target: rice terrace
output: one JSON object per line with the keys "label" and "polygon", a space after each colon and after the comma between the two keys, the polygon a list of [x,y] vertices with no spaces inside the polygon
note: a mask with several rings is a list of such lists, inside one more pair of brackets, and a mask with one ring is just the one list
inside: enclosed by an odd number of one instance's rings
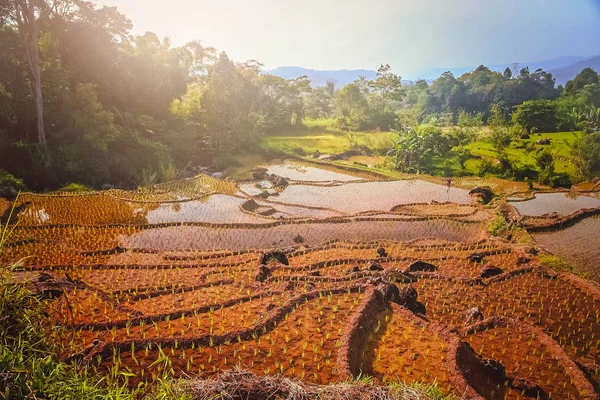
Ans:
{"label": "rice terrace", "polygon": [[[287,161],[254,170],[255,181],[223,181],[203,175],[134,191],[112,190],[82,193],[21,194],[14,204],[3,200],[3,213],[18,221],[2,254],[3,264],[22,260],[11,275],[48,299],[45,324],[53,341],[60,344],[62,358],[90,364],[107,373],[125,372],[130,386],[156,379],[166,370],[175,375],[204,378],[240,368],[258,375],[280,375],[318,385],[335,384],[367,374],[379,383],[410,382],[437,383],[443,394],[469,398],[502,399],[550,398],[565,399],[596,399],[600,374],[600,288],[592,281],[548,267],[546,250],[536,244],[537,235],[550,250],[562,240],[543,238],[567,231],[595,218],[573,223],[582,213],[597,214],[599,201],[586,193],[575,194],[596,207],[557,216],[525,216],[504,199],[519,196],[513,183],[491,179],[497,197],[490,199],[491,187],[475,189],[476,179],[458,179],[451,187],[438,178],[421,176],[390,180],[366,172],[341,170],[331,165]],[[598,241],[572,242],[583,270],[590,269],[590,279],[600,280],[594,272]],[[535,231],[533,240],[523,228],[496,237],[488,233],[500,214],[512,223]]]}
{"label": "rice terrace", "polygon": [[422,1],[242,0],[0,0],[0,400],[600,400],[600,40],[600,0],[426,0]]}

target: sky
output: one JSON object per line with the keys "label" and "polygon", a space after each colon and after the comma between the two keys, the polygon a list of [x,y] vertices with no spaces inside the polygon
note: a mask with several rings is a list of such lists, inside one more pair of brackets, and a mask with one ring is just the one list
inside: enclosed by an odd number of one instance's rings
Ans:
{"label": "sky", "polygon": [[591,56],[600,54],[600,0],[301,0],[92,0],[98,5],[115,6],[133,22],[133,33],[154,32],[178,45],[195,39],[226,53],[235,61],[258,60],[269,69],[281,66],[299,66],[315,69],[376,69],[382,63],[389,63],[396,74],[410,76],[424,69],[545,60],[567,55]]}

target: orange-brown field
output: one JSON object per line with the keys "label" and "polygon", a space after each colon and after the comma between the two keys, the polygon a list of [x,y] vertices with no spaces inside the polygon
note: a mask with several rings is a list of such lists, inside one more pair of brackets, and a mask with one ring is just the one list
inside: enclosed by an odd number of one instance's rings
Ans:
{"label": "orange-brown field", "polygon": [[[63,358],[92,364],[102,371],[125,372],[132,384],[152,380],[165,371],[184,377],[207,377],[239,366],[259,375],[280,374],[320,385],[369,374],[379,383],[408,382],[437,383],[443,392],[457,397],[495,399],[598,399],[600,376],[600,286],[568,272],[555,271],[543,263],[545,251],[552,251],[550,238],[541,248],[527,235],[489,236],[488,229],[496,217],[495,201],[485,207],[470,197],[468,180],[449,188],[430,181],[379,181],[334,170],[313,171],[279,166],[276,173],[288,178],[284,185],[269,185],[269,179],[238,183],[202,177],[131,192],[115,190],[85,194],[23,195],[17,200],[18,215],[9,221],[16,226],[1,256],[3,264],[18,263],[13,276],[47,298],[47,333],[61,346]],[[593,263],[585,257],[599,242],[590,239],[571,249],[588,268]],[[533,227],[551,226],[553,216],[537,216]],[[513,227],[526,226],[534,217],[513,218]],[[0,201],[0,213],[7,219],[9,202]],[[561,222],[569,223],[570,208]],[[495,180],[492,189],[503,185]]]}

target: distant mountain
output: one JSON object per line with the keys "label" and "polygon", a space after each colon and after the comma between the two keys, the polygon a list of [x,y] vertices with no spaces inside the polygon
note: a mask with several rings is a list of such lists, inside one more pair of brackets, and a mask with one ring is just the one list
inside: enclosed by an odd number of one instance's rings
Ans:
{"label": "distant mountain", "polygon": [[[600,72],[600,56],[565,56],[548,60],[503,64],[487,65],[492,71],[503,72],[507,67],[517,73],[522,68],[529,67],[531,72],[540,68],[547,72],[551,72],[556,79],[556,85],[564,84],[573,78],[586,67],[590,67]],[[329,82],[334,82],[336,90],[363,76],[370,80],[376,78],[376,71],[364,69],[348,70],[317,70],[294,66],[287,66],[274,69],[266,72],[288,79],[294,79],[306,75],[311,81],[312,87],[324,86]],[[409,84],[420,79],[424,79],[430,82],[438,78],[446,71],[450,71],[457,77],[474,70],[478,65],[464,67],[446,68],[429,68],[406,77],[402,84]]]}
{"label": "distant mountain", "polygon": [[[557,58],[548,60],[524,62],[489,65],[488,66],[492,71],[503,72],[507,67],[513,70],[516,66],[517,70],[528,67],[532,72],[540,68],[546,71],[551,71],[551,70],[569,66],[573,64],[593,58],[589,56],[564,56]],[[478,65],[473,65],[473,66],[449,68],[432,68],[424,70],[410,76],[410,79],[422,79],[431,80],[436,79],[443,73],[447,71],[451,72],[457,77],[474,70]]]}
{"label": "distant mountain", "polygon": [[333,82],[336,89],[344,86],[363,76],[370,80],[376,78],[376,71],[363,69],[353,70],[316,70],[293,66],[281,67],[266,72],[287,79],[294,79],[305,75],[311,80],[311,84],[313,87],[324,86],[329,82]]}
{"label": "distant mountain", "polygon": [[560,84],[564,86],[568,81],[573,79],[585,68],[589,67],[596,71],[596,72],[600,73],[600,56],[596,56],[585,60],[574,63],[570,65],[559,68],[553,69],[549,71],[556,79],[556,84],[559,85]]}

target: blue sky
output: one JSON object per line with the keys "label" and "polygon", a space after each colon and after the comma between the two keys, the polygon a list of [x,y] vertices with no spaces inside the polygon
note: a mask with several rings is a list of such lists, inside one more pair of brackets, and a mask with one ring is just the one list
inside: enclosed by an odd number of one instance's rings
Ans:
{"label": "blue sky", "polygon": [[298,1],[270,0],[94,0],[99,5],[115,5],[133,21],[135,34],[150,30],[168,37],[177,45],[194,39],[224,51],[237,61],[256,59],[269,68],[280,66],[300,66],[317,69],[376,69],[380,63],[389,63],[397,74],[408,76],[424,68],[448,67],[533,61],[553,58],[565,55],[600,55],[600,0],[308,0]]}

